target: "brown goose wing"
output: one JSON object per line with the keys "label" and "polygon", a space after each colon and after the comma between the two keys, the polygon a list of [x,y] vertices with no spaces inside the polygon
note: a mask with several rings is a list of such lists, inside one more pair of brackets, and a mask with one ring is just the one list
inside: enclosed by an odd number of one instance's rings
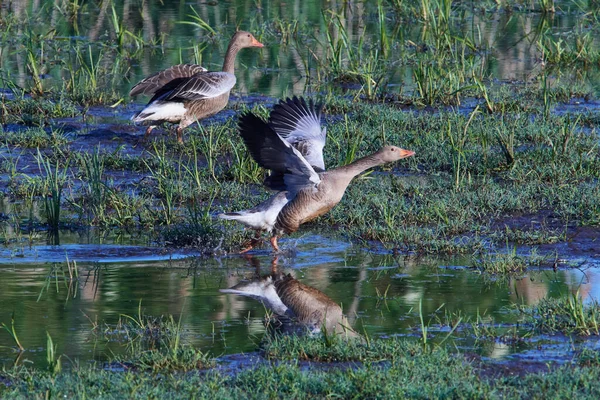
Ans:
{"label": "brown goose wing", "polygon": [[264,185],[275,190],[288,190],[293,193],[307,186],[317,186],[320,182],[319,176],[298,150],[294,148],[291,144],[284,140],[274,131],[272,127],[254,114],[247,112],[240,117],[239,124],[240,134],[254,160],[261,166],[272,171],[277,175],[283,174],[283,179],[275,184],[267,178]]}
{"label": "brown goose wing", "polygon": [[200,65],[192,64],[179,64],[154,74],[142,80],[133,87],[129,93],[132,98],[140,94],[149,95],[153,94],[158,90],[162,88],[170,82],[177,79],[188,78],[198,73],[207,72],[207,70]]}
{"label": "brown goose wing", "polygon": [[177,82],[177,85],[167,85],[162,89],[156,92],[151,102],[155,100],[168,101],[200,100],[217,97],[230,91],[236,83],[236,78],[234,74],[223,72],[202,72]]}

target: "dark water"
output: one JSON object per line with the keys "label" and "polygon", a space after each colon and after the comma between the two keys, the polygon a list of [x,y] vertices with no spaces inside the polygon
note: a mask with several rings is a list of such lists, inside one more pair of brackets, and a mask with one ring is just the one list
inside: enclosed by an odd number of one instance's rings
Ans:
{"label": "dark water", "polygon": [[[14,312],[16,333],[26,350],[19,360],[45,365],[47,331],[60,351],[74,361],[105,360],[109,354],[125,352],[127,342],[116,327],[121,315],[137,316],[140,302],[144,315],[181,317],[185,342],[217,355],[256,351],[264,332],[264,307],[254,300],[219,293],[219,289],[228,287],[253,274],[257,263],[262,264],[262,273],[269,273],[272,257],[266,250],[257,252],[252,260],[236,255],[213,258],[202,258],[156,248],[153,256],[147,246],[129,246],[107,243],[78,245],[44,246],[30,250],[39,254],[38,261],[29,256],[7,258],[5,249],[0,267],[0,321],[8,325]],[[578,290],[585,299],[600,298],[600,270],[592,268],[563,271],[538,271],[520,279],[493,280],[466,268],[471,262],[467,259],[420,259],[371,253],[343,242],[305,235],[302,239],[281,241],[291,255],[278,257],[279,267],[304,283],[323,291],[342,306],[354,328],[373,337],[396,335],[420,336],[419,304],[432,333],[439,332],[446,315],[460,315],[473,322],[479,315],[498,324],[514,324],[519,316],[510,310],[513,304],[534,304],[543,297],[564,295]],[[467,338],[458,342],[460,346],[496,358],[511,356],[544,357],[547,352],[557,352],[563,360],[570,348],[563,338],[536,338],[534,344],[518,346],[495,343],[482,346]],[[0,348],[0,363],[10,365],[16,357],[8,332],[0,331]],[[66,261],[77,260],[78,278],[70,281]],[[540,343],[549,346],[533,350]]]}

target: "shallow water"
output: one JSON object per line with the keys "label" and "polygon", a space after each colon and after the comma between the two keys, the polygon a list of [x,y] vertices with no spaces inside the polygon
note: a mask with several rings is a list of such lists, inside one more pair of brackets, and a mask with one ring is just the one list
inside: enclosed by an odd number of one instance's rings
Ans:
{"label": "shallow water", "polygon": [[[68,42],[78,43],[86,53],[89,45],[99,67],[109,71],[116,65],[125,65],[109,79],[119,79],[118,90],[125,96],[133,85],[146,76],[175,64],[190,62],[200,63],[210,70],[220,69],[230,35],[238,28],[254,32],[267,45],[263,50],[251,49],[242,51],[238,56],[237,83],[234,93],[245,95],[255,93],[275,97],[303,93],[318,74],[318,64],[328,51],[327,31],[336,41],[344,35],[327,20],[338,15],[351,44],[356,47],[362,39],[375,49],[380,31],[377,2],[369,1],[342,2],[321,0],[260,2],[241,0],[226,2],[130,2],[117,2],[114,12],[121,29],[130,33],[125,35],[123,51],[119,50],[112,9],[108,2],[85,3],[75,18],[67,18],[68,14],[50,0],[1,3],[0,15],[14,17],[15,24],[34,23],[16,31],[16,37],[40,35],[47,38],[45,47],[32,50],[47,59],[40,62],[40,75],[46,87],[61,87],[70,64],[79,65],[75,55],[56,52]],[[586,9],[580,9],[570,1],[555,1],[558,12],[551,14],[528,8],[536,2],[524,4],[509,11],[488,4],[486,9],[469,2],[455,5],[450,28],[454,34],[463,36],[473,41],[481,54],[480,67],[488,78],[503,82],[527,82],[533,79],[542,67],[539,40],[543,35],[551,34],[571,44],[576,40],[570,37]],[[389,92],[413,90],[413,66],[404,63],[405,55],[418,49],[428,31],[423,23],[406,23],[407,16],[398,14],[387,7],[384,20],[384,29],[390,43]],[[32,86],[24,49],[15,43],[12,37],[0,41],[3,70],[21,87]],[[216,31],[216,36],[194,25],[194,12]],[[598,73],[588,73],[589,89],[597,92]],[[131,36],[141,36],[145,45],[136,45]]]}
{"label": "shallow water", "polygon": [[[43,366],[46,358],[46,331],[51,335],[59,353],[84,363],[93,360],[106,360],[109,355],[125,352],[127,343],[117,325],[120,315],[137,316],[140,300],[143,314],[153,316],[181,315],[185,341],[214,355],[221,355],[256,351],[264,333],[264,307],[255,300],[219,293],[219,289],[230,287],[253,274],[257,264],[262,264],[261,273],[268,274],[273,258],[266,249],[246,257],[235,255],[212,258],[202,258],[180,252],[142,246],[106,244],[66,244],[59,246],[39,246],[31,251],[40,255],[38,260],[29,256],[6,258],[0,264],[0,321],[8,325],[14,312],[16,333],[26,350],[19,361]],[[587,266],[582,269],[532,272],[527,277],[494,281],[468,269],[469,259],[421,259],[373,253],[347,243],[317,236],[306,236],[300,239],[281,241],[287,252],[276,260],[281,270],[322,291],[340,304],[355,329],[372,337],[409,336],[417,339],[420,335],[419,303],[431,333],[445,335],[448,329],[443,327],[444,315],[459,315],[474,320],[478,314],[492,318],[497,324],[511,326],[517,321],[517,314],[510,311],[513,304],[534,304],[545,296],[560,296],[578,291],[587,301],[600,296],[600,268]],[[476,351],[484,356],[506,360],[510,358],[568,360],[573,350],[568,339],[561,337],[537,337],[534,341],[515,344],[491,343],[482,344],[469,337],[457,338],[457,345],[466,351]],[[10,348],[15,345],[5,331],[0,331],[0,363],[9,366],[18,355]],[[66,257],[71,261],[77,261],[78,277],[70,283]]]}

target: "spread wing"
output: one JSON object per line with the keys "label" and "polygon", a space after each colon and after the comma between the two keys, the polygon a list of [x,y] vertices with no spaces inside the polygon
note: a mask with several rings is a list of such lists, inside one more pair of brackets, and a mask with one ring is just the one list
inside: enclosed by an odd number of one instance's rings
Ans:
{"label": "spread wing", "polygon": [[264,181],[266,186],[275,190],[288,190],[294,193],[306,187],[315,186],[321,182],[319,176],[299,151],[278,135],[272,127],[254,114],[247,112],[240,117],[239,124],[240,134],[254,160],[261,166],[272,171],[274,175],[282,176],[282,181],[274,182],[268,178]]}
{"label": "spread wing", "polygon": [[157,100],[166,101],[198,100],[217,97],[230,91],[236,83],[236,79],[234,74],[223,72],[202,72],[182,80],[175,80],[165,86],[156,92],[150,102]]}
{"label": "spread wing", "polygon": [[270,114],[269,123],[278,135],[294,146],[314,169],[320,172],[325,170],[323,151],[326,141],[326,129],[321,127],[320,121],[321,117],[322,104],[315,104],[311,98],[308,103],[301,97],[294,96],[292,99],[280,100],[279,104],[276,104]]}
{"label": "spread wing", "polygon": [[181,80],[203,72],[207,72],[207,70],[200,65],[192,64],[179,64],[154,74],[144,79],[135,85],[131,90],[129,94],[132,97],[142,94],[147,95],[152,95],[157,91],[165,86],[174,80],[182,81]]}

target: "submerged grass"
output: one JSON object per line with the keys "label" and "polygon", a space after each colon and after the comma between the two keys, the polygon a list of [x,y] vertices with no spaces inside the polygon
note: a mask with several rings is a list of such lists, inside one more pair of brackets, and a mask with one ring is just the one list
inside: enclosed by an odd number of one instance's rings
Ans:
{"label": "submerged grass", "polygon": [[528,255],[517,254],[516,247],[503,253],[497,253],[493,254],[489,253],[485,253],[476,258],[474,262],[474,268],[478,269],[481,272],[493,274],[520,274],[526,271],[532,266],[539,266],[548,261],[545,257],[540,255],[534,250]]}

